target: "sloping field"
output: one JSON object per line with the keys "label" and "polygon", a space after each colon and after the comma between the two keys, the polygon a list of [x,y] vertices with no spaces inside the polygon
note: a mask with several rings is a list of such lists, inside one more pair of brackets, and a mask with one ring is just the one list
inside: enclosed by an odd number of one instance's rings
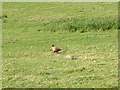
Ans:
{"label": "sloping field", "polygon": [[[88,88],[92,87],[93,88],[98,87],[96,88],[105,87],[118,87],[118,58],[117,23],[117,3],[31,3],[25,2],[27,3],[3,3],[3,23],[2,38],[3,44],[2,48],[3,54],[2,52],[3,60],[3,87],[32,87],[63,88],[69,88],[67,87],[76,88]],[[58,54],[52,52],[51,47],[52,43],[64,49]],[[70,60],[65,58],[66,55],[71,55],[76,57],[76,59]]]}

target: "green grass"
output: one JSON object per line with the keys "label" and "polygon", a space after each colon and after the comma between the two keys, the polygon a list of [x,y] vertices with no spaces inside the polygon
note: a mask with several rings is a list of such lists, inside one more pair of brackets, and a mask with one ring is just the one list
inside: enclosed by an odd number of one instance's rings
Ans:
{"label": "green grass", "polygon": [[[104,87],[102,88],[109,87],[118,87],[118,66],[117,68],[118,62],[118,56],[117,25],[117,3],[3,3],[3,27],[2,36],[3,44],[2,48],[3,52],[2,56],[3,58],[3,87],[39,87],[60,88],[67,87],[76,88],[88,88],[92,87],[95,88]],[[62,48],[64,48],[62,52],[58,54],[51,52],[51,45],[53,44],[57,45]],[[73,55],[78,58],[74,60],[66,60],[65,57],[67,54]]]}

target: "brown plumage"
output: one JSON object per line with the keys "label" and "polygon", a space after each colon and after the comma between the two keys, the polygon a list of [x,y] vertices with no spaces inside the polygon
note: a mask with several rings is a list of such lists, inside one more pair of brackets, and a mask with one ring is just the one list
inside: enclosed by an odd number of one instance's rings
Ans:
{"label": "brown plumage", "polygon": [[56,52],[57,53],[63,49],[56,47],[53,45],[52,44],[52,49],[54,53]]}

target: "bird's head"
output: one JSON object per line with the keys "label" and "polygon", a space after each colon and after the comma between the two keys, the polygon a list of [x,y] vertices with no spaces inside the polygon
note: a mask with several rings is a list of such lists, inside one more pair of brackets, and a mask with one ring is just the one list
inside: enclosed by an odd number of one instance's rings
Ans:
{"label": "bird's head", "polygon": [[54,45],[51,46],[54,47]]}

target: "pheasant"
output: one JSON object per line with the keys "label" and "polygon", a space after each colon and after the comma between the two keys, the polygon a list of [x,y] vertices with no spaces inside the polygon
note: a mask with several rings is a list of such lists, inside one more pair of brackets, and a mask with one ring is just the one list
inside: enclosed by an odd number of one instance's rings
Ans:
{"label": "pheasant", "polygon": [[53,45],[52,44],[52,49],[54,53],[56,52],[57,53],[63,49],[56,47]]}

